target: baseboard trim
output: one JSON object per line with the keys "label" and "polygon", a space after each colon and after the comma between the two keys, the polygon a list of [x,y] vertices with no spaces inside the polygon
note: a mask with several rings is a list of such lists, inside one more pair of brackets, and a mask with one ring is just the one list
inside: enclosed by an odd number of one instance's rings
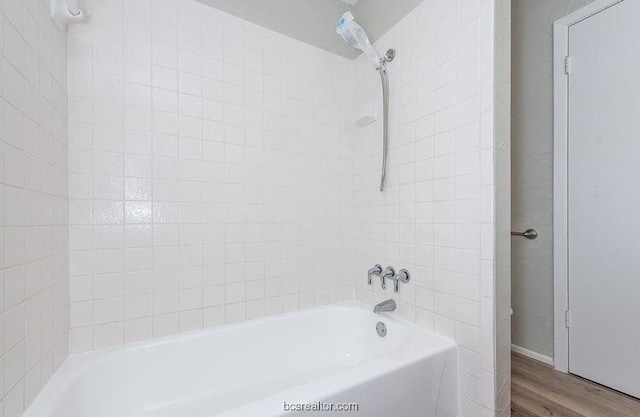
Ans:
{"label": "baseboard trim", "polygon": [[511,347],[512,352],[514,352],[530,358],[552,366],[554,365],[553,359],[551,357],[537,353],[519,346],[512,344]]}

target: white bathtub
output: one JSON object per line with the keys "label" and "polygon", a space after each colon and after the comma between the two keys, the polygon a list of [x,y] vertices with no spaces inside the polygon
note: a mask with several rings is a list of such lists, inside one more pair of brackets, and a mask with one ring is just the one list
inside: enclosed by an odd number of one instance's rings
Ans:
{"label": "white bathtub", "polygon": [[[107,350],[72,356],[58,370],[26,413],[26,417],[269,417],[304,414],[323,416],[402,417],[457,417],[457,349],[452,341],[385,314],[375,314],[368,308],[356,302],[316,308]],[[299,404],[336,403],[357,403],[360,411],[294,412],[284,410],[284,401]],[[388,331],[386,337],[377,336],[376,325],[378,321],[385,322]]]}

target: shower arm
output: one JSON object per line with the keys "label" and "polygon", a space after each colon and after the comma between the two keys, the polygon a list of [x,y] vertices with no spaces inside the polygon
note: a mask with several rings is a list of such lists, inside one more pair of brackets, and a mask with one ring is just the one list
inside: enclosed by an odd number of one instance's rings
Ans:
{"label": "shower arm", "polygon": [[383,99],[383,147],[382,164],[380,186],[380,192],[384,191],[386,177],[386,173],[388,150],[388,143],[389,129],[388,125],[389,113],[389,86],[388,75],[386,69],[386,63],[392,61],[395,56],[395,50],[389,49],[386,54],[381,60],[381,64],[378,70],[381,76]]}

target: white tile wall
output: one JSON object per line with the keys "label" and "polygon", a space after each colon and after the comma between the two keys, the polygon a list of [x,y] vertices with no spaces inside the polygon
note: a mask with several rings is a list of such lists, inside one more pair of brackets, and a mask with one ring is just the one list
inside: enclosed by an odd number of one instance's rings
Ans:
{"label": "white tile wall", "polygon": [[48,2],[38,0],[0,0],[0,383],[0,416],[18,417],[31,402],[44,384],[66,357],[68,334],[68,293],[67,136],[66,35],[48,19]]}
{"label": "white tile wall", "polygon": [[[390,146],[387,188],[383,194],[377,190],[381,154],[380,121],[355,131],[354,166],[354,209],[355,265],[357,271],[365,271],[376,263],[407,269],[413,274],[410,283],[402,284],[398,294],[394,294],[390,285],[383,291],[378,281],[371,287],[367,286],[365,273],[354,274],[357,298],[372,304],[391,297],[399,301],[399,316],[454,339],[459,343],[461,406],[461,416],[495,416],[495,324],[494,278],[495,274],[494,149],[493,26],[494,4],[492,0],[425,0],[374,45],[381,54],[389,48],[396,48],[396,58],[388,67],[391,85]],[[380,80],[364,56],[356,59],[356,109],[380,95]]]}
{"label": "white tile wall", "polygon": [[[352,298],[371,303],[395,296],[401,316],[459,341],[461,412],[464,416],[504,414],[509,394],[500,381],[501,398],[496,404],[496,375],[509,369],[495,359],[508,332],[496,334],[496,310],[508,325],[506,294],[496,301],[495,270],[506,277],[508,252],[498,226],[508,185],[495,180],[496,169],[506,169],[507,148],[494,141],[494,124],[502,123],[495,108],[494,44],[499,46],[494,29],[498,4],[493,0],[426,0],[376,44],[379,51],[395,46],[399,55],[389,67],[392,91],[391,138],[388,184],[385,194],[377,192],[381,123],[354,130],[353,112],[379,95],[379,79],[364,57],[351,62],[229,16],[190,0],[85,0],[91,23],[73,26],[67,37],[50,22],[45,0],[0,0],[1,94],[0,169],[0,304],[2,337],[0,390],[3,416],[19,416],[66,355],[68,325],[72,352],[80,352]],[[411,270],[413,280],[397,295],[364,285],[364,271],[376,262]]]}
{"label": "white tile wall", "polygon": [[351,201],[351,144],[346,125],[351,106],[352,62],[261,28],[191,0],[85,1],[91,22],[70,28],[68,40],[70,138],[69,155],[71,310],[71,351],[80,352],[352,298],[353,292],[345,261],[344,219]]}

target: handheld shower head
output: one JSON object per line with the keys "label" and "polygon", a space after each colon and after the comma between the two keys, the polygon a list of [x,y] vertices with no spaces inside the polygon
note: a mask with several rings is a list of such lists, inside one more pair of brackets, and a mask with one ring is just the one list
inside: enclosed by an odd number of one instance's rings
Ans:
{"label": "handheld shower head", "polygon": [[376,69],[380,69],[382,62],[371,44],[365,31],[359,24],[355,22],[352,12],[346,11],[338,21],[336,28],[337,33],[352,47],[362,50],[369,58]]}
{"label": "handheld shower head", "polygon": [[383,95],[383,147],[382,168],[380,186],[380,191],[383,191],[385,183],[387,159],[388,147],[388,137],[389,133],[388,124],[389,90],[388,76],[386,68],[386,63],[392,61],[395,56],[395,51],[390,48],[382,59],[378,56],[363,28],[355,22],[351,12],[345,12],[339,20],[336,26],[337,33],[352,47],[362,50],[369,58],[380,75],[382,83]]}

